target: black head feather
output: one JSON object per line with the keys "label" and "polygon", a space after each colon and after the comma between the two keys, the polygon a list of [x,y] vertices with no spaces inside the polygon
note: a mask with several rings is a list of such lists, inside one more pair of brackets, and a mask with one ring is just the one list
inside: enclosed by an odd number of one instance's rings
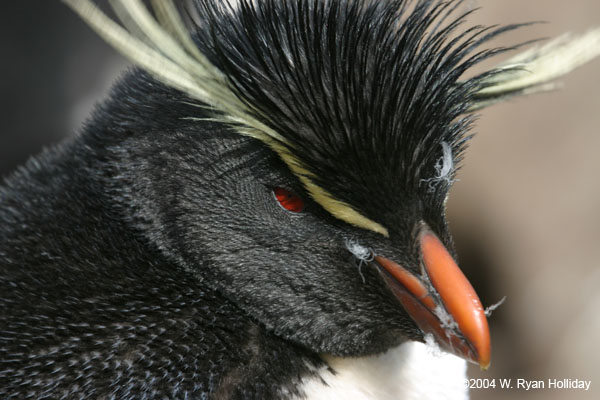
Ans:
{"label": "black head feather", "polygon": [[387,221],[411,199],[427,199],[438,212],[442,207],[452,175],[432,190],[431,180],[436,177],[436,166],[443,153],[442,143],[448,143],[455,166],[460,160],[473,118],[465,115],[486,74],[464,81],[458,80],[471,66],[503,49],[475,51],[479,44],[517,25],[495,28],[474,27],[460,33],[455,32],[471,12],[464,13],[446,24],[463,1],[320,1],[310,0],[294,1],[268,0],[263,2],[241,1],[238,7],[218,6],[211,1],[198,1],[200,13],[207,23],[199,26],[201,46],[217,66],[224,72],[238,94],[252,109],[256,117],[285,138],[290,152],[305,166],[316,184],[377,222]]}

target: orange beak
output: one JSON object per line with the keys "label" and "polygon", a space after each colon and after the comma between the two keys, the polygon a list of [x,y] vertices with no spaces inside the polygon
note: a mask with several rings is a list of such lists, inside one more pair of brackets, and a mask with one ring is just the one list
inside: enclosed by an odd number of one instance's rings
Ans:
{"label": "orange beak", "polygon": [[427,228],[420,235],[420,243],[423,262],[423,272],[420,278],[411,273],[396,263],[384,257],[375,256],[376,265],[387,284],[406,311],[424,333],[433,335],[438,343],[446,350],[467,360],[479,364],[482,369],[488,369],[490,362],[491,350],[489,329],[484,310],[478,297],[473,288],[438,237]]}

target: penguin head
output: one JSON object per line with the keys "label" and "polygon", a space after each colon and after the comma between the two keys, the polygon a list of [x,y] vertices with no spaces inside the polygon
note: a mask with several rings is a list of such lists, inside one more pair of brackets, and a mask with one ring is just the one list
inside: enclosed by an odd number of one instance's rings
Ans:
{"label": "penguin head", "polygon": [[[135,130],[135,134],[118,133],[123,140],[113,149],[119,162],[118,178],[126,180],[128,200],[140,230],[171,259],[237,305],[244,312],[274,334],[320,353],[356,356],[380,352],[409,340],[422,340],[430,333],[455,352],[484,366],[489,358],[489,335],[480,302],[470,286],[460,296],[445,287],[446,274],[468,283],[454,262],[451,239],[444,216],[444,204],[466,141],[471,119],[460,117],[470,105],[473,82],[459,83],[458,78],[474,61],[466,46],[463,50],[443,41],[449,33],[442,30],[426,32],[440,14],[451,12],[448,4],[421,5],[406,17],[393,3],[295,2],[241,2],[238,9],[223,9],[200,1],[203,22],[197,29],[198,47],[227,81],[254,122],[250,127],[228,122],[229,112],[212,110],[186,94],[164,86],[139,71],[125,80],[105,114],[116,120],[117,130]],[[138,114],[135,124],[123,122]],[[463,326],[475,332],[466,337]],[[442,270],[442,279],[430,274]]]}
{"label": "penguin head", "polygon": [[[501,67],[462,81],[460,77],[475,64],[503,50],[475,50],[483,42],[518,25],[490,29],[477,26],[458,32],[469,13],[452,17],[461,2],[417,1],[239,1],[235,4],[198,0],[190,13],[193,34],[188,34],[172,1],[155,2],[157,21],[136,1],[119,1],[119,10],[136,29],[123,30],[87,1],[65,0],[98,32],[152,75],[152,80],[139,70],[121,85],[104,113],[113,121],[105,127],[123,135],[111,150],[119,161],[113,179],[127,181],[117,196],[132,208],[132,222],[168,257],[229,300],[275,335],[320,353],[357,356],[380,352],[408,340],[423,340],[430,334],[446,349],[487,368],[491,347],[487,322],[479,299],[457,265],[445,216],[445,202],[468,138],[474,109],[511,96],[548,88],[548,77],[520,79],[521,68]],[[523,58],[534,65],[540,57],[537,53]]]}
{"label": "penguin head", "polygon": [[[449,314],[443,320],[442,302],[425,269],[423,237],[427,235],[436,239],[451,260],[452,246],[443,213],[446,181],[437,179],[446,147],[440,145],[431,169],[434,180],[424,179],[418,183],[423,197],[403,192],[397,186],[389,187],[389,196],[402,196],[401,208],[391,205],[387,197],[372,200],[374,216],[379,209],[385,217],[380,224],[388,230],[388,235],[361,227],[335,217],[313,198],[300,180],[271,148],[255,138],[247,137],[220,123],[184,120],[195,107],[181,106],[182,95],[160,85],[138,70],[122,82],[106,112],[113,119],[117,108],[126,115],[143,113],[135,123],[134,133],[118,132],[120,138],[129,136],[110,149],[117,164],[112,186],[140,232],[168,258],[191,273],[205,285],[221,293],[249,316],[275,335],[321,353],[345,356],[357,356],[378,353],[408,340],[424,340],[426,333],[450,334],[449,325],[454,323]],[[149,119],[166,108],[171,110],[169,118]],[[123,98],[133,99],[127,109],[123,109]],[[386,196],[384,189],[372,196]],[[123,126],[119,117],[112,124]]]}

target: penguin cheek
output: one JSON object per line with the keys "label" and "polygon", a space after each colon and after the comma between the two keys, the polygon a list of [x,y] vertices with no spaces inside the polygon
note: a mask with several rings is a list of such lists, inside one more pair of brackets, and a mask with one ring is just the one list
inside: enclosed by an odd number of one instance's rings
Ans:
{"label": "penguin cheek", "polygon": [[227,257],[221,254],[213,265],[220,265],[219,271],[215,271],[211,281],[219,283],[219,290],[273,334],[287,340],[292,340],[317,352],[358,355],[380,350],[389,345],[389,340],[397,340],[398,336],[385,338],[388,327],[385,316],[376,314],[365,299],[365,289],[360,282],[349,284],[347,277],[340,274],[342,267],[335,264],[335,260],[340,260],[343,253],[319,247],[315,242],[312,252],[298,256],[297,252],[272,250],[268,252],[251,251]]}
{"label": "penguin cheek", "polygon": [[[308,205],[298,214],[281,207],[271,188],[245,177],[226,181],[207,181],[215,195],[205,197],[199,192],[185,193],[184,199],[195,199],[195,203],[181,202],[181,211],[172,225],[177,227],[176,242],[181,244],[179,254],[190,268],[209,286],[226,297],[268,330],[278,336],[301,344],[318,352],[359,355],[383,350],[401,339],[397,324],[389,322],[397,319],[397,309],[380,306],[384,300],[374,285],[376,281],[366,266],[358,267],[352,255],[344,245],[345,232],[335,224],[326,224]],[[361,272],[366,278],[366,284],[362,281]]]}

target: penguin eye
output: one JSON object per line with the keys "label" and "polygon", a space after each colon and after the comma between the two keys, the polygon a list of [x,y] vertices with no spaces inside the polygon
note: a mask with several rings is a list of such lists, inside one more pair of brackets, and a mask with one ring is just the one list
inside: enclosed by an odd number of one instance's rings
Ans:
{"label": "penguin eye", "polygon": [[301,212],[304,208],[304,201],[297,195],[290,191],[280,187],[275,187],[277,188],[273,188],[273,193],[280,206],[286,210],[292,212],[297,213]]}

